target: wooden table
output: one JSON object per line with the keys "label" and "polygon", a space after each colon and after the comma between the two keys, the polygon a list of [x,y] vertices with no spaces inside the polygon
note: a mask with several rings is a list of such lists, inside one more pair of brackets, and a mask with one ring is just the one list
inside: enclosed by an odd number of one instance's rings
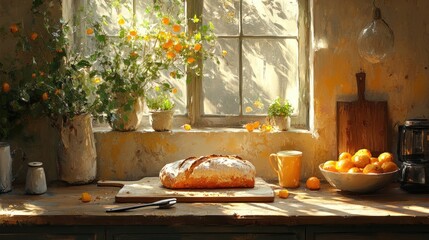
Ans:
{"label": "wooden table", "polygon": [[[48,186],[48,192],[42,195],[24,195],[22,187],[18,187],[11,192],[0,195],[0,239],[24,239],[33,234],[40,236],[58,236],[85,239],[130,239],[142,237],[161,239],[168,237],[174,239],[184,237],[206,239],[232,239],[236,236],[248,235],[250,239],[292,239],[349,239],[368,239],[368,237],[380,237],[391,236],[396,239],[429,239],[429,194],[409,194],[401,190],[396,183],[376,193],[361,195],[343,193],[324,183],[320,191],[311,191],[304,188],[290,189],[290,196],[286,199],[276,198],[273,203],[179,203],[170,209],[145,208],[119,213],[105,213],[106,208],[128,205],[114,203],[114,197],[119,188],[111,187],[99,187],[95,185],[69,186],[56,184]],[[80,198],[82,191],[92,194],[92,201],[88,203],[81,203]]]}

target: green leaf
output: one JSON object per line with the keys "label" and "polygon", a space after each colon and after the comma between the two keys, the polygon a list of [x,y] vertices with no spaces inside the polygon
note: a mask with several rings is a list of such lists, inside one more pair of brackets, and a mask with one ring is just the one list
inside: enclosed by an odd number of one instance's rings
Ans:
{"label": "green leaf", "polygon": [[86,67],[91,67],[92,65],[89,61],[85,60],[81,60],[76,64],[79,69]]}

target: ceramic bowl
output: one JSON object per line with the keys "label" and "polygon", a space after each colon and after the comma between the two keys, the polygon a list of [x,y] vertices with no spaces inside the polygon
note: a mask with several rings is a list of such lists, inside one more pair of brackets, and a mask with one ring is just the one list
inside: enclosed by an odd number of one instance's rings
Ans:
{"label": "ceramic bowl", "polygon": [[376,174],[350,173],[331,172],[323,169],[323,163],[319,165],[320,171],[328,182],[334,187],[340,190],[345,191],[357,193],[367,193],[374,192],[384,187],[390,183],[395,179],[396,174],[399,170],[392,172]]}

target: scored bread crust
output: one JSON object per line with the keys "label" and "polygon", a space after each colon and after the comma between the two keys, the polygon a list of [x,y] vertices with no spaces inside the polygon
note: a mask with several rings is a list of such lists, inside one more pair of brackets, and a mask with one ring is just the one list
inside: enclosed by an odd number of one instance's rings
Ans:
{"label": "scored bread crust", "polygon": [[210,156],[195,157],[191,157],[183,160],[179,160],[165,165],[161,170],[159,176],[164,187],[173,189],[194,188],[236,188],[240,187],[247,188],[253,188],[255,184],[255,178],[256,170],[252,163],[237,156],[227,155],[229,156],[219,155],[208,155]]}

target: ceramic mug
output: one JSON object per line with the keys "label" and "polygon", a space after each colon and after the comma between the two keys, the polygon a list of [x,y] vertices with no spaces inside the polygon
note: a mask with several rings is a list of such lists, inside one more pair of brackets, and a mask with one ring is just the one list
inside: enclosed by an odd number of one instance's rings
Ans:
{"label": "ceramic mug", "polygon": [[296,188],[300,186],[301,164],[302,152],[293,150],[288,150],[286,151],[281,151],[274,154],[274,153],[270,155],[269,160],[271,166],[278,175],[279,185],[282,187]]}

